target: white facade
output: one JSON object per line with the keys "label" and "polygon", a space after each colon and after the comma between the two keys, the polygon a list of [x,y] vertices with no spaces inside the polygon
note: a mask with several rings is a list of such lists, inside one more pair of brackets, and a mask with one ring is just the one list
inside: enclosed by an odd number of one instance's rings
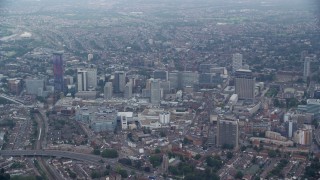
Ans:
{"label": "white facade", "polygon": [[78,69],[77,72],[77,85],[78,91],[87,91],[87,72],[81,69]]}
{"label": "white facade", "polygon": [[233,54],[232,61],[232,72],[234,72],[240,69],[242,69],[242,61],[243,57],[242,54],[238,53],[234,53],[236,54]]}
{"label": "white facade", "polygon": [[93,54],[88,54],[88,61],[91,61],[93,58]]}
{"label": "white facade", "polygon": [[78,91],[89,91],[87,90],[92,89],[94,90],[97,86],[97,69],[93,68],[89,68],[81,69],[83,68],[78,68],[77,71],[77,77],[78,87]]}
{"label": "white facade", "polygon": [[169,124],[170,122],[170,112],[163,112],[159,114],[160,122],[162,124]]}

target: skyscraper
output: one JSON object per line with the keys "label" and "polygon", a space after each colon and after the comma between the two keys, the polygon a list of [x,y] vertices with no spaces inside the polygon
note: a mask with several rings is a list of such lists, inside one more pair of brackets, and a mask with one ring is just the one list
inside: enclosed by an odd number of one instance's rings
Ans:
{"label": "skyscraper", "polygon": [[124,97],[128,99],[132,97],[132,83],[130,82],[128,82],[125,87],[124,96]]}
{"label": "skyscraper", "polygon": [[242,62],[243,64],[242,60],[243,58],[242,54],[238,53],[234,53],[236,54],[233,54],[232,61],[232,71],[233,73],[240,69],[242,69]]}
{"label": "skyscraper", "polygon": [[219,146],[230,145],[237,149],[238,148],[239,140],[239,132],[238,121],[232,120],[219,120],[218,122],[218,126],[217,131],[218,129],[217,138],[217,145]]}
{"label": "skyscraper", "polygon": [[77,77],[78,87],[78,91],[89,91],[87,90],[92,89],[94,90],[97,86],[97,69],[93,68],[78,68],[77,71]]}
{"label": "skyscraper", "polygon": [[311,60],[310,57],[306,57],[304,61],[304,68],[303,75],[305,79],[308,77],[310,77],[310,64]]}
{"label": "skyscraper", "polygon": [[121,71],[116,71],[114,76],[113,89],[115,93],[123,93],[124,91],[124,90],[126,83],[126,76],[125,72]]}
{"label": "skyscraper", "polygon": [[77,79],[78,91],[87,91],[87,71],[86,71],[82,69],[77,69]]}
{"label": "skyscraper", "polygon": [[104,87],[104,98],[107,99],[111,99],[112,97],[113,90],[112,83],[113,82],[106,82],[105,86]]}
{"label": "skyscraper", "polygon": [[150,100],[152,104],[160,104],[161,98],[161,94],[160,81],[157,79],[152,79],[151,82],[151,86],[150,90],[151,94]]}
{"label": "skyscraper", "polygon": [[255,87],[255,78],[254,78],[251,70],[247,70],[241,69],[235,72],[235,93],[238,94],[239,99],[254,99],[255,95],[255,91],[254,93]]}
{"label": "skyscraper", "polygon": [[62,93],[64,89],[63,74],[63,62],[62,53],[56,52],[57,53],[53,53],[53,65],[54,83],[54,89],[55,95],[60,95],[61,91]]}

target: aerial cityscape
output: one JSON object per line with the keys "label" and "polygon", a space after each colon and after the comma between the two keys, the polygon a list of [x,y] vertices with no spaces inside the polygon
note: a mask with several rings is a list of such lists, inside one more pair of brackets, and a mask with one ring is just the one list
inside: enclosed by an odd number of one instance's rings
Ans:
{"label": "aerial cityscape", "polygon": [[106,180],[136,179],[141,180],[215,180],[238,179],[253,180],[276,179],[320,179],[320,0],[14,0],[0,0],[0,179],[27,180],[101,179]]}

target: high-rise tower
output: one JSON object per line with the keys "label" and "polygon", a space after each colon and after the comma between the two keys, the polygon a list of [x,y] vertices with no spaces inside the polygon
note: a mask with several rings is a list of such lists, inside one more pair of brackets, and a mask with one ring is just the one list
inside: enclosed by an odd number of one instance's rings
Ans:
{"label": "high-rise tower", "polygon": [[238,94],[239,99],[254,99],[255,95],[255,78],[254,78],[251,70],[247,70],[242,69],[235,71],[235,93]]}
{"label": "high-rise tower", "polygon": [[234,53],[236,54],[233,54],[232,61],[232,71],[233,73],[240,69],[242,69],[242,65],[243,67],[242,62],[243,64],[242,60],[243,58],[242,54],[238,53]]}
{"label": "high-rise tower", "polygon": [[237,149],[239,144],[239,128],[238,121],[232,120],[219,120],[218,123],[217,144],[218,146],[231,145],[235,148]]}
{"label": "high-rise tower", "polygon": [[310,77],[310,61],[311,61],[310,57],[306,57],[304,61],[304,70],[303,75],[305,79],[308,77]]}
{"label": "high-rise tower", "polygon": [[55,52],[57,53],[53,53],[53,65],[54,83],[54,89],[55,95],[59,96],[62,91],[63,93],[64,88],[63,75],[63,60],[62,56],[63,54],[59,52]]}
{"label": "high-rise tower", "polygon": [[113,85],[114,86],[113,89],[115,93],[123,93],[125,88],[126,82],[126,76],[125,72],[121,71],[116,71],[114,77],[115,75]]}

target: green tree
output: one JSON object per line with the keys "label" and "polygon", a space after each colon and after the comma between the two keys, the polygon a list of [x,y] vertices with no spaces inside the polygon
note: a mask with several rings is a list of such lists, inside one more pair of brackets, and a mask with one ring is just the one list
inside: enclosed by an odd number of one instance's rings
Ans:
{"label": "green tree", "polygon": [[228,158],[226,159],[231,159],[233,157],[233,153],[229,151],[228,150],[226,157]]}
{"label": "green tree", "polygon": [[100,153],[101,153],[99,149],[94,149],[92,153],[95,155],[100,155]]}
{"label": "green tree", "polygon": [[242,179],[244,175],[243,174],[241,171],[238,171],[235,176],[236,179]]}
{"label": "green tree", "polygon": [[149,160],[151,164],[152,164],[154,168],[161,165],[162,161],[162,157],[157,155],[152,155],[154,156],[150,156]]}
{"label": "green tree", "polygon": [[102,157],[107,158],[117,158],[118,156],[118,152],[114,149],[105,149],[101,154]]}
{"label": "green tree", "polygon": [[202,155],[198,154],[194,156],[194,159],[198,160],[202,157],[200,156]]}
{"label": "green tree", "polygon": [[269,150],[268,155],[270,158],[275,158],[277,156],[277,152],[274,150]]}

